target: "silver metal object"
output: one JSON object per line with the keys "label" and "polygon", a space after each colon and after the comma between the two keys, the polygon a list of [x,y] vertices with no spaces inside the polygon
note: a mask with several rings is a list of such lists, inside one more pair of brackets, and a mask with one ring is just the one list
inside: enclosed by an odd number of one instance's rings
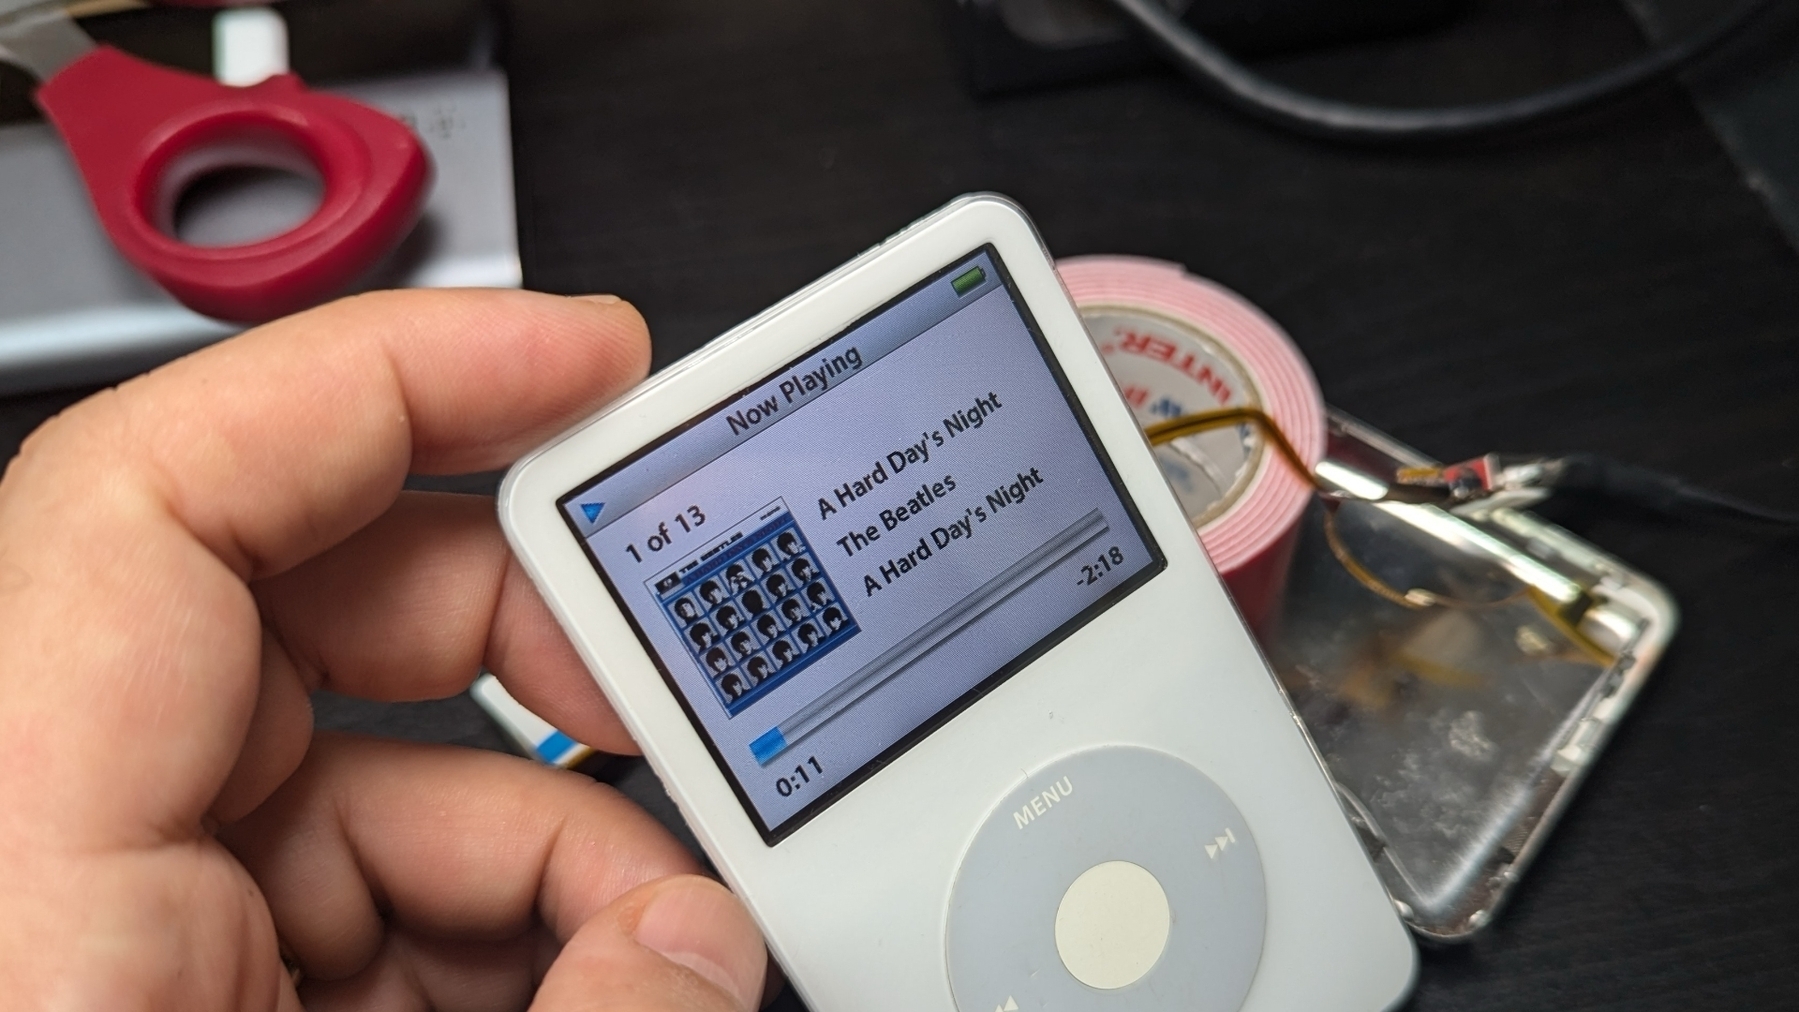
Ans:
{"label": "silver metal object", "polygon": [[[1451,509],[1398,502],[1338,504],[1334,523],[1341,542],[1358,562],[1396,588],[1422,587],[1463,607],[1406,608],[1375,595],[1334,556],[1322,531],[1323,504],[1309,514],[1281,611],[1264,639],[1271,661],[1326,763],[1399,911],[1419,935],[1439,941],[1464,941],[1489,923],[1538,851],[1661,655],[1678,624],[1677,609],[1664,589],[1644,575],[1562,530],[1495,497]],[[1317,471],[1324,479],[1361,498],[1378,498],[1386,489],[1379,476],[1434,462],[1347,416],[1331,413],[1329,454]]]}
{"label": "silver metal object", "polygon": [[[230,335],[235,329],[181,307],[120,257],[95,219],[80,177],[56,134],[45,124],[0,127],[0,320],[0,395],[117,380]],[[436,176],[418,228],[360,288],[425,287],[516,287],[523,281],[518,252],[506,78],[496,70],[468,70],[383,79],[336,89],[395,115],[414,126],[434,161]],[[220,239],[258,231],[258,222],[293,205],[293,194],[284,199],[229,202],[197,209],[188,224],[199,236]]]}
{"label": "silver metal object", "polygon": [[70,63],[91,51],[95,44],[65,10],[60,0],[0,0],[0,59],[26,70],[40,81],[47,80]]}

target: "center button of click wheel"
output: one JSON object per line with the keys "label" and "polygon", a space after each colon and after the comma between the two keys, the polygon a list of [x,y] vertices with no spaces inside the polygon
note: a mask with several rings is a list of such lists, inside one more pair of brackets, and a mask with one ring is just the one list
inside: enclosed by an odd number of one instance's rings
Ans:
{"label": "center button of click wheel", "polygon": [[1065,967],[1078,980],[1095,989],[1114,990],[1136,982],[1150,971],[1165,950],[1171,924],[1168,897],[1155,876],[1140,866],[1127,861],[1110,861],[1090,867],[1069,886],[1057,909],[1054,931],[1057,951]]}

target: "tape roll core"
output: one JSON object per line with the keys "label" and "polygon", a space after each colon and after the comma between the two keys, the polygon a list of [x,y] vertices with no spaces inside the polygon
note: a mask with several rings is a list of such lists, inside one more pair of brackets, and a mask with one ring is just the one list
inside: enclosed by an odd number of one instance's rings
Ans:
{"label": "tape roll core", "polygon": [[[1187,273],[1181,265],[1140,257],[1092,256],[1059,260],[1058,272],[1137,417],[1142,425],[1217,407],[1258,406],[1276,422],[1309,467],[1321,461],[1326,443],[1324,406],[1317,383],[1300,352],[1279,326],[1241,296],[1215,283]],[[1300,519],[1313,491],[1252,429],[1222,430],[1180,440],[1173,452],[1157,454],[1202,543],[1251,624],[1261,624],[1279,597]],[[1207,478],[1219,493],[1208,501],[1197,474]]]}

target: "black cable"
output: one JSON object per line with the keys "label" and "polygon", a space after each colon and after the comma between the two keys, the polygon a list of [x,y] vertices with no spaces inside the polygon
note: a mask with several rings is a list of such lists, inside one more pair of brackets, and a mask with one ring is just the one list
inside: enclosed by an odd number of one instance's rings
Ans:
{"label": "black cable", "polygon": [[1585,109],[1680,72],[1724,43],[1770,6],[1775,0],[1748,0],[1709,27],[1681,41],[1661,46],[1634,60],[1583,79],[1518,98],[1464,105],[1414,109],[1366,106],[1307,95],[1260,76],[1187,26],[1159,0],[1110,0],[1119,9],[1141,27],[1183,72],[1217,97],[1245,112],[1285,128],[1325,139],[1365,143],[1398,142],[1458,138],[1515,129]]}
{"label": "black cable", "polygon": [[1751,522],[1786,529],[1799,530],[1799,513],[1776,510],[1692,484],[1679,477],[1592,453],[1573,453],[1552,462],[1548,486],[1558,491],[1576,491],[1607,496],[1676,516],[1696,515]]}

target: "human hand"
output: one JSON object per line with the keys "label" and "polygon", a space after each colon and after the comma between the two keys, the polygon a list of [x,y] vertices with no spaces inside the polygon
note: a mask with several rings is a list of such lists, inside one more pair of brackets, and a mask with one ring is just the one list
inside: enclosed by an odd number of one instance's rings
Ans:
{"label": "human hand", "polygon": [[[321,688],[383,700],[443,697],[463,689],[485,662],[520,700],[591,746],[626,751],[631,742],[507,549],[487,500],[400,492],[405,474],[494,469],[589,412],[645,373],[648,337],[628,304],[506,292],[409,293],[359,297],[266,326],[83,402],[34,433],[0,481],[0,992],[7,1008],[245,1010],[317,1008],[498,1009],[532,1007],[748,1012],[760,997],[766,956],[748,914],[645,814],[605,787],[503,755],[313,734],[309,694]],[[297,994],[278,952],[283,942],[307,978]]]}

